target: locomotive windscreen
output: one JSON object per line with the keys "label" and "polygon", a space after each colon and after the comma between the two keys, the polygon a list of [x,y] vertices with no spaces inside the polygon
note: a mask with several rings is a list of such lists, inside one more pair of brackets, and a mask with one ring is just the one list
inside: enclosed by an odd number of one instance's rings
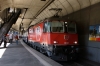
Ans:
{"label": "locomotive windscreen", "polygon": [[68,32],[72,33],[76,33],[76,23],[74,22],[69,22],[68,25]]}
{"label": "locomotive windscreen", "polygon": [[45,29],[44,27],[44,32],[54,32],[65,33],[69,32],[70,33],[76,33],[76,23],[75,22],[71,22],[57,21],[53,21],[51,22],[45,22],[44,25]]}
{"label": "locomotive windscreen", "polygon": [[54,21],[49,23],[51,23],[51,27],[50,25],[51,28],[51,32],[64,32],[64,22]]}

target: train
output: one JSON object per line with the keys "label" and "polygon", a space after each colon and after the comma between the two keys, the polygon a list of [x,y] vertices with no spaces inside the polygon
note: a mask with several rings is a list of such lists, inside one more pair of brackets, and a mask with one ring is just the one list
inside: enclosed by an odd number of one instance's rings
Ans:
{"label": "train", "polygon": [[73,60],[77,58],[78,50],[78,45],[79,47],[78,41],[77,26],[75,21],[65,20],[62,18],[48,18],[44,20],[39,23],[29,27],[27,34],[27,38],[25,39],[26,41],[30,46],[44,54],[45,54],[49,57],[55,60],[60,61],[64,61]]}

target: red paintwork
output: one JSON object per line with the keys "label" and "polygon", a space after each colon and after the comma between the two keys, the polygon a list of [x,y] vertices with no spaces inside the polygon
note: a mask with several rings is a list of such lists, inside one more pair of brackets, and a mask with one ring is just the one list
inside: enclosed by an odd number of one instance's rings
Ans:
{"label": "red paintwork", "polygon": [[[53,41],[57,41],[58,42],[57,46],[58,44],[63,45],[78,45],[73,43],[75,42],[73,41],[78,41],[78,39],[77,34],[73,34],[65,33],[51,33],[50,36],[51,43],[49,44],[53,44]],[[66,36],[66,39],[64,39],[64,36]]]}
{"label": "red paintwork", "polygon": [[[32,29],[32,31],[34,27],[34,31],[33,33],[29,33],[28,36],[28,40],[30,40],[41,43],[52,44],[53,46],[54,42],[55,41],[59,42],[55,45],[78,45],[78,43],[77,44],[73,43],[76,41],[78,42],[78,37],[77,34],[63,33],[56,33],[58,32],[54,33],[43,33],[43,23],[43,22],[36,25],[29,28],[30,29]],[[39,31],[41,32],[37,32],[36,29],[39,25],[41,30]],[[66,36],[66,39],[64,39],[64,36]]]}

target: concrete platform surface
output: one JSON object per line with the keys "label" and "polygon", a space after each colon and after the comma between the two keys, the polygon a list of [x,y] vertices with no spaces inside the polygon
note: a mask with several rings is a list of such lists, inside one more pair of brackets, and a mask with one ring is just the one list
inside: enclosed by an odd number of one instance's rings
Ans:
{"label": "concrete platform surface", "polygon": [[62,65],[56,62],[51,59],[40,53],[28,46],[21,40],[20,39],[18,45],[15,43],[9,44],[11,43],[7,43],[7,48],[3,48],[3,42],[2,45],[0,47],[0,66],[62,66]]}

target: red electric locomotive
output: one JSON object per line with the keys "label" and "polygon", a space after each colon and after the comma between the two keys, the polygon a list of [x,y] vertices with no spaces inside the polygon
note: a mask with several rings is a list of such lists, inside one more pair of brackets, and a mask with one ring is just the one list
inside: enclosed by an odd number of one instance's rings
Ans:
{"label": "red electric locomotive", "polygon": [[33,47],[43,53],[46,53],[47,55],[55,60],[62,61],[66,61],[75,59],[77,55],[78,47],[78,38],[76,26],[76,23],[72,21],[67,21],[60,18],[59,19],[57,18],[50,18],[48,19],[47,19],[35,25],[30,27],[28,31],[28,41],[32,46]]}

